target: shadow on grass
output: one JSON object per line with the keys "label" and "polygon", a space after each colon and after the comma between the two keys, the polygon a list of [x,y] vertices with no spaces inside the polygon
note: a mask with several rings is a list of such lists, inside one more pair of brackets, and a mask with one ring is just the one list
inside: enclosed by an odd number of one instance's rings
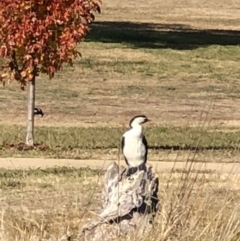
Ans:
{"label": "shadow on grass", "polygon": [[105,21],[103,22],[95,22],[91,27],[90,33],[86,36],[86,41],[100,42],[105,43],[122,43],[131,45],[132,47],[141,48],[168,48],[182,50],[188,50],[211,45],[240,45],[240,31],[211,29],[205,30],[194,29],[187,25],[177,24],[163,24],[145,23],[123,22]]}

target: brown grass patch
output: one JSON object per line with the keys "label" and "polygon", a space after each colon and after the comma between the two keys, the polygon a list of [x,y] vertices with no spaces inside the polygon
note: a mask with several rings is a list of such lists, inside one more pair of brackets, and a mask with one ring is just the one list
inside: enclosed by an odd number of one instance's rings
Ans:
{"label": "brown grass patch", "polygon": [[[1,177],[0,185],[2,196],[0,204],[1,208],[1,225],[0,240],[12,241],[27,240],[43,240],[52,237],[60,237],[69,232],[74,240],[85,223],[96,216],[100,212],[102,179],[100,173],[85,169],[54,168],[45,170],[15,171],[2,170],[0,173]],[[169,173],[163,173],[159,174],[160,182],[160,193],[161,207],[153,226],[149,233],[140,237],[136,234],[130,239],[135,240],[191,240],[195,241],[200,240],[216,240],[221,237],[222,240],[238,240],[239,220],[239,174],[223,174],[210,172],[202,166],[198,164],[198,171],[192,171],[195,164],[189,163],[186,168],[173,170]]]}

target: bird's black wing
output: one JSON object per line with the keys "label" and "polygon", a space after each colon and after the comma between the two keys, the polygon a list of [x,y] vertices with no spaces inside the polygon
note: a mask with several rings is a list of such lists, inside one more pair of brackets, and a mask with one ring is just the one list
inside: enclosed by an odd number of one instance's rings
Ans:
{"label": "bird's black wing", "polygon": [[125,142],[125,138],[123,135],[121,142],[121,147],[125,161],[127,165],[129,165],[127,160],[124,154],[124,148]]}
{"label": "bird's black wing", "polygon": [[142,140],[146,150],[144,159],[144,163],[148,162],[147,161],[148,151],[148,144],[146,139],[144,135],[143,136]]}
{"label": "bird's black wing", "polygon": [[123,135],[121,142],[121,146],[122,152],[125,144],[125,137]]}

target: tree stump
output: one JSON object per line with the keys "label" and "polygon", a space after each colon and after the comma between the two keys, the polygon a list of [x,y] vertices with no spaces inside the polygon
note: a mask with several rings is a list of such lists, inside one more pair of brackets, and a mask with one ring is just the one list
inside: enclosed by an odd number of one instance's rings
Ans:
{"label": "tree stump", "polygon": [[140,235],[150,227],[157,210],[159,201],[157,194],[158,192],[159,181],[153,172],[150,165],[144,166],[143,170],[137,170],[129,176],[125,174],[129,171],[123,166],[118,166],[115,162],[108,167],[105,176],[105,181],[102,193],[102,201],[103,209],[97,220],[87,223],[83,228],[77,240],[94,241],[104,241],[113,240],[113,238],[121,236],[129,235],[134,232]]}

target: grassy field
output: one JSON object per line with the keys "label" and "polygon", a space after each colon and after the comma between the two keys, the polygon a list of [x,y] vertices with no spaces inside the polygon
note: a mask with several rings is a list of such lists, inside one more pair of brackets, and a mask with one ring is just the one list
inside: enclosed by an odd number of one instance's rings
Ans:
{"label": "grassy field", "polygon": [[[158,148],[168,146],[168,150],[177,147],[197,145],[195,141],[200,139],[200,145],[212,149],[226,148],[237,149],[238,145],[238,129],[240,117],[239,107],[240,101],[239,67],[240,51],[239,44],[240,34],[238,24],[239,11],[237,7],[237,2],[229,2],[222,0],[216,4],[215,0],[207,1],[186,1],[182,3],[176,3],[172,0],[167,3],[152,0],[147,3],[141,0],[137,7],[134,1],[117,1],[111,2],[107,0],[103,2],[102,13],[96,17],[96,21],[85,41],[78,47],[84,57],[75,61],[75,67],[67,67],[52,80],[48,80],[46,76],[39,76],[37,83],[36,106],[42,108],[45,113],[44,118],[36,118],[36,143],[44,141],[51,149],[47,152],[34,152],[37,156],[69,157],[68,149],[74,148],[72,156],[76,158],[93,157],[99,156],[103,158],[108,158],[109,149],[115,153],[112,148],[116,148],[123,131],[127,128],[130,118],[136,114],[143,113],[152,119],[152,123],[146,127],[151,146]],[[0,128],[4,130],[0,144],[4,141],[9,144],[16,144],[25,140],[23,132],[26,121],[26,109],[27,93],[19,90],[15,83],[0,89]],[[6,148],[10,145],[2,145],[1,151],[2,155],[32,156],[32,152],[20,152],[13,148]],[[201,131],[193,129],[189,131],[190,126],[196,128],[205,124],[202,140],[199,136]],[[93,152],[96,146],[106,150],[107,154]],[[89,155],[84,151],[82,147],[89,149]],[[227,133],[214,133],[219,130]],[[212,130],[205,131],[209,125]],[[97,128],[97,135],[92,133]]]}
{"label": "grassy field", "polygon": [[[240,70],[239,66],[240,54],[240,10],[238,1],[214,0],[159,1],[155,0],[146,1],[120,0],[115,1],[103,0],[102,13],[97,16],[90,33],[79,47],[83,57],[75,61],[74,67],[67,67],[52,80],[48,80],[46,76],[40,76],[37,81],[36,106],[42,108],[45,114],[43,118],[36,117],[35,148],[29,151],[24,147],[25,133],[27,93],[19,90],[16,82],[0,89],[0,157],[31,157],[117,160],[121,135],[128,127],[128,122],[133,115],[141,113],[145,114],[153,121],[144,128],[150,147],[149,159],[156,161],[186,161],[191,156],[190,162],[239,162],[240,90]],[[52,237],[59,237],[70,232],[74,241],[82,225],[98,214],[101,203],[102,172],[98,170],[66,168],[52,168],[44,170],[12,170],[0,169],[0,241],[42,241]],[[239,204],[239,174],[226,175],[204,170],[197,172],[182,169],[166,173],[159,173],[161,208],[156,219],[155,229],[146,236],[128,237],[132,240],[149,241],[240,241]]]}
{"label": "grassy field", "polygon": [[[93,25],[91,31],[79,48],[83,56],[81,59],[76,60],[73,68],[67,67],[52,80],[48,80],[46,76],[40,76],[37,83],[37,90],[36,105],[42,108],[46,114],[44,118],[36,119],[36,125],[61,126],[126,126],[133,115],[140,112],[146,113],[153,120],[156,125],[197,125],[203,114],[208,114],[212,124],[220,127],[238,126],[240,114],[238,110],[240,85],[239,80],[240,71],[238,65],[240,57],[239,39],[239,13],[237,2],[233,1],[229,4],[226,0],[214,1],[186,1],[182,3],[172,0],[167,2],[151,0],[150,2],[140,1],[137,7],[135,1],[107,1],[103,2],[102,14],[96,16],[97,22]],[[2,123],[12,123],[25,125],[27,93],[19,91],[16,84],[0,89],[1,102],[0,107],[1,112],[0,119]]]}
{"label": "grassy field", "polygon": [[[100,212],[101,204],[102,172],[88,169],[60,168],[50,168],[45,170],[39,170],[19,171],[0,169],[0,188],[1,192],[0,209],[1,221],[0,240],[36,241],[47,240],[52,237],[60,237],[66,234],[71,235],[72,240],[83,240],[76,237],[84,224],[95,217]],[[196,241],[223,240],[236,241],[240,239],[239,232],[240,225],[239,220],[239,175],[225,175],[207,171],[202,168],[197,172],[189,172],[189,167],[185,169],[178,169],[169,173],[159,173],[161,187],[159,194],[161,202],[161,210],[157,216],[153,231],[140,237],[136,235],[130,239],[145,241],[158,240],[162,241],[167,240],[189,240]]]}
{"label": "grassy field", "polygon": [[[83,159],[117,160],[119,153],[121,135],[126,129],[122,127],[114,127],[110,128],[104,127],[37,127],[35,132],[36,138],[36,145],[34,149],[26,147],[23,142],[25,135],[25,129],[23,126],[11,125],[13,126],[0,125],[0,143],[2,143],[0,150],[1,157],[33,157]],[[239,162],[239,154],[240,132],[234,128],[227,131],[205,126],[191,127],[166,127],[155,126],[146,128],[145,133],[148,139],[149,145],[150,160],[155,161],[175,161],[178,154],[178,161],[186,161],[186,156],[192,152],[196,152],[195,160],[202,162]]]}

